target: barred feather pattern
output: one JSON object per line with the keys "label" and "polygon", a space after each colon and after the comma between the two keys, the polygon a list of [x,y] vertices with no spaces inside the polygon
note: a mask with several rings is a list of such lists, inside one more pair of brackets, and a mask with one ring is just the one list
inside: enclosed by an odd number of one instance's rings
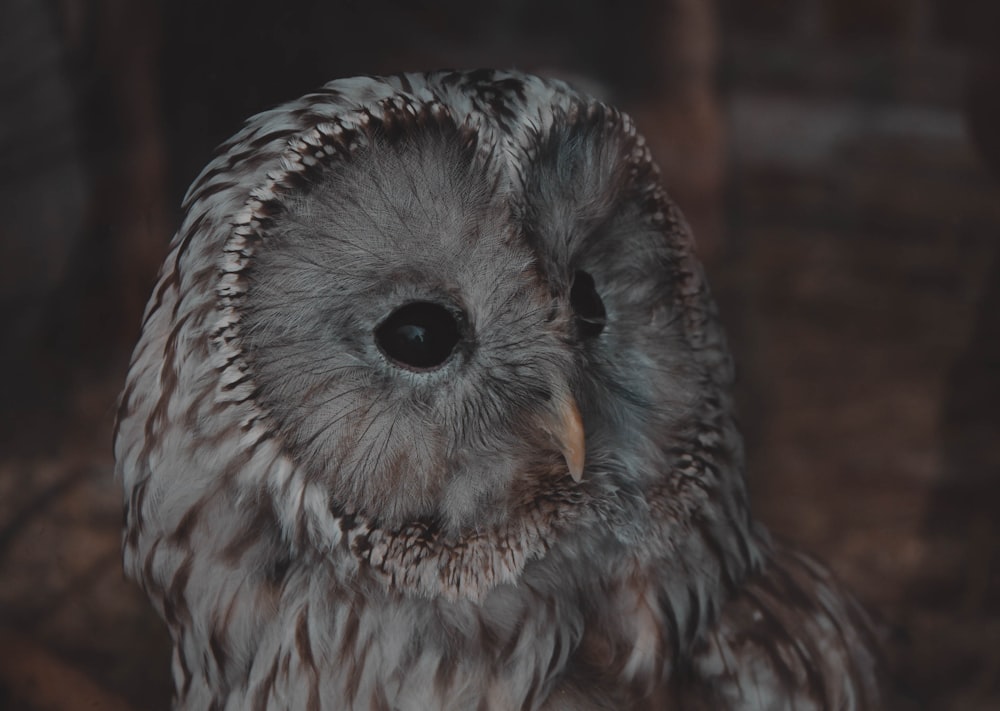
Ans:
{"label": "barred feather pattern", "polygon": [[[118,414],[114,452],[125,495],[124,564],[166,622],[174,642],[175,707],[181,709],[877,709],[876,643],[864,613],[819,564],[771,542],[750,516],[744,484],[742,443],[732,415],[730,358],[685,222],[664,191],[644,142],[628,116],[558,82],[513,72],[482,70],[346,79],[250,119],[197,178],[184,200],[185,214],[147,308]],[[392,305],[429,293],[460,302],[476,335],[436,373],[395,370],[371,345],[371,329]],[[569,396],[579,405],[586,442],[586,468],[578,482],[543,427],[554,403]],[[609,319],[600,337],[582,342],[568,296],[575,269],[592,273]]]}

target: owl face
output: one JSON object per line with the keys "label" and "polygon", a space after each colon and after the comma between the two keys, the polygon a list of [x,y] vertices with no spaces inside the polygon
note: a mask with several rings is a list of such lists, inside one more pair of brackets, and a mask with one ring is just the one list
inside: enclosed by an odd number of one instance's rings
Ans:
{"label": "owl face", "polygon": [[480,599],[552,551],[557,539],[584,546],[686,541],[677,560],[701,561],[700,547],[741,552],[730,568],[741,570],[751,551],[729,545],[748,529],[739,438],[729,414],[730,362],[685,224],[664,193],[647,149],[627,116],[560,83],[515,73],[484,71],[338,79],[313,94],[250,119],[205,169],[185,198],[185,216],[150,302],[120,406],[115,455],[126,494],[126,568],[154,591],[184,566],[160,556],[159,540],[211,542],[222,559],[253,544],[274,565],[312,555],[339,566],[338,575],[368,575],[393,593]]}
{"label": "owl face", "polygon": [[434,521],[453,531],[500,524],[516,514],[518,503],[553,489],[587,485],[592,478],[632,482],[654,476],[671,427],[688,405],[689,375],[681,365],[684,347],[670,305],[670,248],[639,181],[647,179],[629,160],[634,147],[617,114],[575,107],[548,129],[531,131],[530,143],[513,152],[498,137],[498,126],[470,126],[466,118],[429,104],[368,119],[333,151],[315,151],[319,158],[260,205],[239,310],[239,342],[258,401],[299,468],[329,491],[335,505],[393,527],[415,520]]}

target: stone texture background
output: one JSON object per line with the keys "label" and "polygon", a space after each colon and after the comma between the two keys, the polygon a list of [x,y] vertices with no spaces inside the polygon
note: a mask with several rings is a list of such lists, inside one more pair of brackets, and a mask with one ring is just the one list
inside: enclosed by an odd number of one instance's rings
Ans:
{"label": "stone texture background", "polygon": [[892,631],[889,652],[904,709],[1000,709],[1000,407],[1000,52],[993,48],[1000,7],[988,0],[726,0],[508,2],[486,9],[460,2],[320,5],[292,0],[279,4],[142,0],[11,0],[0,7],[0,263],[0,707],[12,709],[167,709],[170,695],[168,639],[138,589],[121,577],[119,556],[120,497],[111,473],[109,430],[142,306],[177,221],[180,195],[215,146],[246,116],[337,76],[447,66],[512,66],[577,78],[629,108],[648,135],[671,190],[695,227],[741,371],[740,397],[755,510],[774,530],[827,560]]}

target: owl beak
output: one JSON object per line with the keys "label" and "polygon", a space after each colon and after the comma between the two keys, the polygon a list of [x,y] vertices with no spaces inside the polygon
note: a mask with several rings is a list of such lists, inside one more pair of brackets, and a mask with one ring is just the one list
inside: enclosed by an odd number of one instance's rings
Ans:
{"label": "owl beak", "polygon": [[550,431],[561,451],[574,481],[578,482],[582,481],[586,451],[584,429],[582,419],[576,401],[571,395],[562,400],[557,410],[554,425]]}

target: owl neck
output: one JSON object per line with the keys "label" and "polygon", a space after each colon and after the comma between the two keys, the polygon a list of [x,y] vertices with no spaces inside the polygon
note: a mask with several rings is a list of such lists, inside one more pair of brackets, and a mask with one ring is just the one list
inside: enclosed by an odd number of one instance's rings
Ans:
{"label": "owl neck", "polygon": [[[563,668],[575,650],[603,649],[608,656],[592,662],[631,682],[653,684],[683,658],[715,618],[726,597],[759,561],[760,547],[738,492],[711,487],[721,476],[724,459],[688,452],[675,457],[670,473],[644,488],[629,490],[597,475],[581,487],[568,478],[524,507],[511,522],[492,530],[453,535],[420,522],[389,530],[357,516],[328,512],[324,524],[338,527],[335,545],[316,546],[317,529],[302,529],[291,547],[281,530],[272,505],[234,511],[235,497],[223,487],[181,516],[172,534],[148,542],[142,576],[175,640],[177,685],[196,707],[197,695],[229,691],[248,700],[267,691],[267,670],[254,669],[261,659],[291,655],[303,675],[306,638],[314,661],[338,645],[357,644],[354,635],[367,634],[373,646],[405,647],[409,640],[440,638],[450,644],[477,644],[485,624],[495,645],[516,647],[520,634],[541,641],[515,663],[540,670]],[[401,619],[391,645],[359,621],[367,613],[374,620]],[[480,650],[461,668],[465,674],[496,655],[497,649]],[[337,680],[339,668],[320,670]],[[648,629],[668,631],[649,638]]]}

